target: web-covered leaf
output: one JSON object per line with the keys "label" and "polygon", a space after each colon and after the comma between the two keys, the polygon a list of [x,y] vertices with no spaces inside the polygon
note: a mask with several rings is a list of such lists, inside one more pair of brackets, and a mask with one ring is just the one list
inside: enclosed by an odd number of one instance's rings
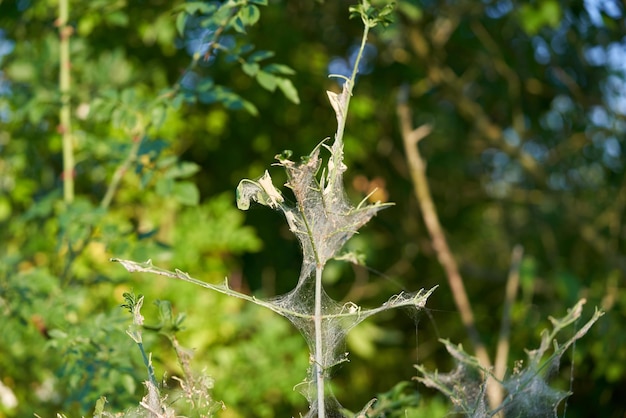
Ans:
{"label": "web-covered leaf", "polygon": [[[428,372],[423,366],[417,365],[416,367],[420,375],[416,379],[429,387],[437,389],[449,398],[458,413],[468,417],[476,418],[491,417],[502,411],[509,417],[526,417],[549,418],[556,417],[556,410],[560,403],[568,397],[570,393],[553,388],[547,383],[558,369],[561,357],[572,344],[586,334],[592,325],[602,316],[603,312],[596,310],[592,318],[561,346],[556,340],[557,334],[580,318],[584,299],[576,304],[562,319],[549,318],[553,326],[553,331],[543,330],[540,345],[536,350],[527,350],[528,359],[526,367],[518,367],[502,382],[498,381],[491,372],[480,365],[477,358],[466,353],[460,345],[456,346],[445,339],[441,341],[457,363],[454,370],[448,373]],[[494,384],[502,384],[507,394],[500,406],[493,410],[489,410],[486,395],[486,382],[489,377]],[[554,351],[548,355],[551,346]],[[518,365],[524,364],[518,361]]]}
{"label": "web-covered leaf", "polygon": [[[316,266],[324,266],[328,260],[336,256],[347,241],[379,211],[390,205],[381,203],[352,205],[349,201],[344,190],[343,177],[346,167],[343,161],[343,141],[337,134],[333,145],[329,146],[322,142],[307,156],[297,163],[289,159],[289,153],[277,154],[278,165],[285,169],[288,179],[286,186],[292,191],[296,201],[293,205],[288,204],[278,188],[274,186],[267,171],[257,180],[242,179],[237,189],[237,204],[240,209],[247,210],[251,201],[279,210],[284,214],[290,229],[298,237],[303,253],[303,265],[299,284],[309,276]],[[346,86],[341,95],[329,91],[329,97],[339,123],[345,116],[345,98],[348,94]],[[319,152],[324,148],[331,153],[326,165],[319,176],[323,162]]]}

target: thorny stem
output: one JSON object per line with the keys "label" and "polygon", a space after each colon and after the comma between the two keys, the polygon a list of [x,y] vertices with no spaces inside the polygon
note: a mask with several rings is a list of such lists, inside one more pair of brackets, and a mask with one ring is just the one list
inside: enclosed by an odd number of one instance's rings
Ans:
{"label": "thorny stem", "polygon": [[[473,346],[478,360],[485,369],[491,369],[491,360],[477,330],[471,305],[460,273],[455,259],[449,247],[434,204],[426,176],[426,165],[421,156],[417,143],[431,132],[432,127],[424,124],[415,130],[412,125],[412,115],[406,100],[407,98],[400,94],[397,106],[397,111],[405,150],[416,197],[420,206],[424,222],[428,230],[439,262],[445,270],[447,279],[451,289],[454,301]],[[497,401],[500,397],[498,385],[492,384],[487,386],[487,392],[492,408],[497,407]]]}
{"label": "thorny stem", "polygon": [[62,137],[63,161],[63,186],[64,200],[66,204],[72,203],[74,199],[74,168],[75,164],[73,150],[73,142],[71,124],[70,81],[70,37],[73,31],[72,27],[67,24],[69,15],[69,0],[59,0],[59,15],[57,23],[59,30],[60,39],[59,52],[59,85],[61,97],[60,122],[59,127]]}

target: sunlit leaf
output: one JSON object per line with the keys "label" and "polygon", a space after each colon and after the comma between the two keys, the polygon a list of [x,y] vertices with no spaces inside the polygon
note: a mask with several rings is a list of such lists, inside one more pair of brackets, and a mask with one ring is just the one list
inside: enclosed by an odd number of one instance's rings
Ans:
{"label": "sunlit leaf", "polygon": [[172,190],[172,196],[180,203],[185,205],[194,206],[198,204],[200,199],[200,195],[197,186],[192,182],[183,181],[185,182],[178,182],[174,183]]}
{"label": "sunlit leaf", "polygon": [[242,64],[242,69],[248,76],[252,77],[256,75],[259,70],[259,65],[256,63],[251,63],[245,62],[247,63]]}
{"label": "sunlit leaf", "polygon": [[289,75],[293,75],[295,74],[295,70],[288,66],[283,64],[279,64],[273,63],[263,67],[263,71],[270,73],[276,74]]}
{"label": "sunlit leaf", "polygon": [[265,89],[270,91],[274,91],[277,85],[277,78],[273,75],[263,71],[259,71],[256,76],[258,83]]}
{"label": "sunlit leaf", "polygon": [[257,23],[260,17],[260,12],[257,6],[253,5],[247,5],[249,6],[242,7],[239,12],[237,16],[241,21],[243,26],[251,26]]}
{"label": "sunlit leaf", "polygon": [[300,103],[299,95],[295,87],[290,79],[282,78],[276,78],[277,85],[283,93],[287,99],[296,104]]}
{"label": "sunlit leaf", "polygon": [[274,52],[270,51],[260,50],[262,51],[256,51],[251,54],[250,55],[247,59],[248,62],[256,62],[264,60],[272,57],[276,54]]}
{"label": "sunlit leaf", "polygon": [[178,33],[180,37],[184,36],[184,30],[188,15],[185,13],[183,13],[182,12],[177,15],[176,20],[176,28]]}

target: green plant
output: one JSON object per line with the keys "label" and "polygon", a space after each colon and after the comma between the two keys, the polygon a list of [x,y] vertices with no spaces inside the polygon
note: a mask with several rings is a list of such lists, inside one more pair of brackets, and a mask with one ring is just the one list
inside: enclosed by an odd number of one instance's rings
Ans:
{"label": "green plant", "polygon": [[[133,417],[138,416],[152,417],[156,415],[160,417],[173,417],[185,413],[189,416],[210,417],[217,411],[223,408],[223,404],[212,399],[210,392],[213,386],[213,380],[205,374],[198,374],[193,371],[190,364],[191,356],[188,350],[179,344],[176,333],[182,329],[182,324],[185,318],[185,314],[180,313],[174,317],[169,301],[157,300],[155,303],[159,311],[159,323],[150,325],[144,324],[144,318],[141,313],[144,297],[141,295],[137,296],[132,293],[124,293],[125,302],[122,306],[132,314],[133,320],[127,332],[130,337],[137,345],[148,373],[148,379],[144,382],[147,392],[137,408],[126,411],[123,416]],[[157,332],[167,338],[175,352],[182,371],[182,378],[173,378],[180,386],[179,390],[168,390],[165,395],[163,385],[157,381],[150,354],[145,351],[142,337],[144,328]],[[104,411],[105,398],[101,398],[100,402],[96,407],[95,416],[108,416]]]}
{"label": "green plant", "polygon": [[[219,5],[199,2],[144,3],[140,6],[123,3],[66,1],[1,4],[0,106],[2,158],[0,162],[0,307],[3,318],[0,329],[6,337],[0,344],[0,416],[46,415],[60,411],[77,416],[89,414],[100,397],[108,397],[108,409],[123,410],[141,394],[141,359],[128,353],[133,349],[123,331],[125,321],[114,306],[127,288],[126,278],[106,270],[109,256],[143,257],[147,253],[161,260],[170,256],[172,243],[186,239],[186,255],[202,254],[213,276],[221,277],[232,268],[234,255],[261,247],[252,229],[243,225],[243,216],[219,195],[200,204],[200,192],[192,177],[198,173],[199,165],[184,159],[177,141],[188,126],[184,104],[212,105],[215,109],[242,110],[255,115],[256,107],[226,84],[214,81],[211,71],[219,65],[237,69],[267,90],[281,90],[290,101],[300,100],[289,78],[291,68],[271,61],[272,51],[259,51],[248,41],[246,32],[258,22],[263,1],[228,1]],[[191,59],[185,71],[168,74],[167,65],[153,67],[127,51],[132,42],[161,58],[176,52],[177,30],[181,41],[197,41],[180,53],[182,60]],[[195,242],[193,232],[222,231],[219,242]],[[187,229],[174,225],[173,219],[180,218],[184,227],[201,219],[200,207],[205,217],[202,230]],[[254,76],[243,70],[255,63],[260,67]],[[147,347],[161,342],[153,336],[147,336]],[[159,291],[173,291],[167,283]],[[201,304],[196,301],[186,306],[196,308]],[[109,36],[113,27],[119,36]]]}

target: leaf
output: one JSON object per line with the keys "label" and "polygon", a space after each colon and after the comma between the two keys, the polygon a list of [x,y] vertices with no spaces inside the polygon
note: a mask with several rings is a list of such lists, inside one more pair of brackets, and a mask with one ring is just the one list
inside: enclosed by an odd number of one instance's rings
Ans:
{"label": "leaf", "polygon": [[272,51],[260,50],[261,51],[256,51],[250,55],[247,59],[248,62],[258,62],[274,56],[276,54]]}
{"label": "leaf", "polygon": [[291,80],[284,78],[277,78],[277,84],[280,90],[282,91],[286,98],[296,104],[300,103],[299,95]]}
{"label": "leaf", "polygon": [[255,63],[251,63],[245,62],[247,63],[242,64],[242,69],[244,73],[251,77],[254,77],[258,72],[260,67],[259,64]]}
{"label": "leaf", "polygon": [[293,75],[297,72],[290,67],[286,65],[280,64],[273,64],[275,63],[267,65],[263,69],[263,70],[269,73],[287,75]]}
{"label": "leaf", "polygon": [[161,178],[156,182],[155,189],[156,194],[160,196],[165,198],[169,197],[172,192],[174,184],[174,180],[170,178]]}
{"label": "leaf", "polygon": [[191,182],[185,181],[183,182],[176,182],[173,187],[172,192],[173,197],[180,203],[185,205],[194,206],[198,204],[200,199],[200,195],[197,186]]}
{"label": "leaf", "polygon": [[116,26],[124,27],[128,26],[129,21],[129,17],[127,14],[120,11],[105,14],[105,21],[110,24]]}
{"label": "leaf", "polygon": [[231,26],[238,32],[244,34],[246,33],[245,29],[245,25],[241,18],[238,15],[236,18],[232,20]]}
{"label": "leaf", "polygon": [[184,97],[182,94],[178,94],[172,99],[171,104],[171,105],[174,110],[178,110],[181,108],[184,101]]}
{"label": "leaf", "polygon": [[259,71],[256,77],[258,83],[265,89],[271,92],[275,91],[277,84],[277,78],[273,75],[263,71]]}
{"label": "leaf", "polygon": [[184,30],[188,15],[186,13],[180,12],[182,13],[179,13],[176,19],[176,28],[178,33],[182,38],[184,35]]}
{"label": "leaf", "polygon": [[266,170],[263,176],[256,181],[248,180],[242,180],[239,184],[236,191],[236,199],[237,205],[240,210],[248,210],[250,206],[250,201],[253,200],[263,205],[274,209],[284,202],[282,195],[278,189],[273,185],[271,177],[268,171]]}
{"label": "leaf", "polygon": [[536,35],[542,28],[547,26],[555,29],[561,23],[562,10],[559,4],[556,0],[545,0],[537,5],[525,4],[522,5],[519,10],[519,17],[521,25],[526,33],[530,35]]}
{"label": "leaf", "polygon": [[199,13],[206,14],[210,13],[215,9],[212,5],[205,2],[200,1],[196,2],[191,2],[185,3],[182,7],[186,13],[191,14]]}
{"label": "leaf", "polygon": [[48,334],[51,338],[58,339],[63,339],[68,337],[68,334],[65,332],[59,329],[50,329],[48,330]]}
{"label": "leaf", "polygon": [[186,178],[191,176],[196,173],[200,170],[200,166],[195,163],[187,161],[183,161],[169,168],[165,174],[165,178]]}
{"label": "leaf", "polygon": [[157,105],[152,109],[151,116],[153,126],[156,128],[160,127],[163,123],[164,122],[167,115],[167,111],[165,107],[161,105]]}
{"label": "leaf", "polygon": [[360,17],[365,25],[371,28],[376,26],[379,24],[386,26],[392,22],[391,15],[395,7],[395,3],[390,3],[381,8],[380,9],[371,5],[369,1],[366,0],[362,0],[362,4],[349,7],[350,18]]}
{"label": "leaf", "polygon": [[253,5],[247,5],[249,6],[242,7],[238,13],[237,16],[241,21],[244,26],[251,26],[257,23],[260,17],[260,12],[257,6]]}
{"label": "leaf", "polygon": [[201,92],[205,92],[210,90],[215,84],[212,78],[210,77],[204,77],[196,86],[196,91]]}
{"label": "leaf", "polygon": [[247,112],[253,116],[258,116],[259,113],[258,110],[254,104],[246,100],[242,100],[243,107]]}
{"label": "leaf", "polygon": [[106,402],[106,398],[103,396],[101,396],[96,403],[94,410],[94,416],[95,418],[99,418],[104,416],[104,410]]}

